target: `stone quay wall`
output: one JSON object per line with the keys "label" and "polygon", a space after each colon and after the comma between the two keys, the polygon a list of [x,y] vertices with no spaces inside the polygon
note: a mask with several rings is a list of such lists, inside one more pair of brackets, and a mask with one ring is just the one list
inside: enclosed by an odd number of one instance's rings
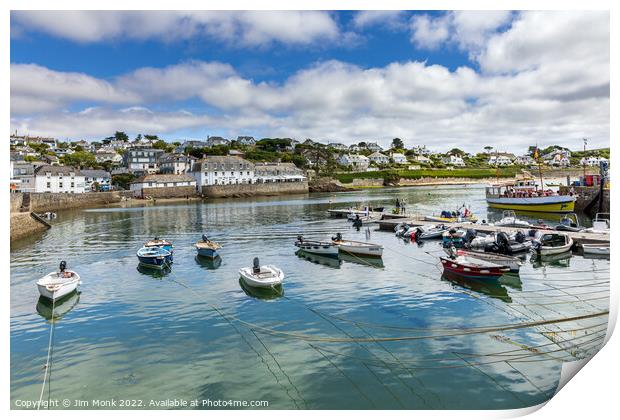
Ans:
{"label": "stone quay wall", "polygon": [[23,213],[11,213],[10,226],[10,240],[13,241],[21,239],[46,230],[50,227],[34,218],[29,212],[25,212]]}
{"label": "stone quay wall", "polygon": [[201,191],[203,195],[209,198],[240,197],[263,196],[269,196],[285,194],[304,194],[309,192],[308,181],[301,182],[264,183],[252,184],[215,185],[201,187]]}
{"label": "stone quay wall", "polygon": [[198,195],[195,186],[179,186],[177,187],[165,187],[143,188],[142,191],[142,197],[144,198],[148,197],[155,198],[173,198],[190,197],[194,197]]}
{"label": "stone quay wall", "polygon": [[[12,213],[23,211],[26,212],[36,212],[40,213],[44,212],[75,208],[94,207],[111,203],[119,202],[132,196],[130,191],[113,191],[109,192],[76,193],[10,193],[10,209]],[[29,202],[28,208],[22,208],[24,203]]]}

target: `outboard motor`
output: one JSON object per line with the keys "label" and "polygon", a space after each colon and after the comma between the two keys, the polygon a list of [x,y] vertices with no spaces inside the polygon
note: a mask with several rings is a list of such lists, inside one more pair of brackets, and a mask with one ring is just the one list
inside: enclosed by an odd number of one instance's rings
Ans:
{"label": "outboard motor", "polygon": [[525,242],[526,238],[525,234],[521,231],[518,231],[515,235],[515,241],[522,244],[523,243]]}
{"label": "outboard motor", "polygon": [[503,254],[507,254],[507,255],[511,254],[510,243],[508,235],[504,232],[499,232],[496,236],[496,243],[498,247],[498,251]]}
{"label": "outboard motor", "polygon": [[468,228],[464,236],[464,241],[469,244],[477,235],[477,231],[475,229],[471,228],[469,230]]}
{"label": "outboard motor", "polygon": [[342,240],[342,236],[341,233],[337,233],[335,237],[332,237],[332,240],[336,241],[340,241]]}
{"label": "outboard motor", "polygon": [[303,243],[303,237],[302,235],[298,235],[297,237],[297,241],[301,243],[302,241]]}
{"label": "outboard motor", "polygon": [[261,270],[260,268],[260,264],[258,256],[253,259],[253,273],[255,274],[259,274]]}
{"label": "outboard motor", "polygon": [[204,242],[208,242],[208,238],[206,234],[204,234],[202,235],[202,239]]}
{"label": "outboard motor", "polygon": [[64,272],[66,268],[66,261],[62,260],[60,263],[59,268],[60,272]]}

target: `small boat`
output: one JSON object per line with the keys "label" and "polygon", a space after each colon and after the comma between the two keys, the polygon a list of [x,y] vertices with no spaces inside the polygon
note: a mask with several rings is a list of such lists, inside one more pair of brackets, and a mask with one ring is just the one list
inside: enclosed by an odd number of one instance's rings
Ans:
{"label": "small boat", "polygon": [[446,231],[442,234],[442,242],[444,248],[449,248],[453,246],[456,248],[462,248],[470,245],[470,243],[477,237],[477,232],[473,229],[457,229],[451,228],[450,230]]}
{"label": "small boat", "polygon": [[596,255],[605,255],[609,256],[610,254],[610,245],[609,243],[603,244],[585,244],[585,243],[581,245],[583,250],[584,255],[585,254]]}
{"label": "small boat", "polygon": [[334,257],[338,258],[339,250],[337,246],[330,242],[326,242],[309,240],[305,240],[302,235],[299,235],[295,244],[296,247],[305,252],[320,255]]}
{"label": "small boat", "polygon": [[[592,222],[592,227],[585,229],[586,232],[593,233],[610,233],[610,224],[609,213],[597,213],[594,220]],[[608,217],[604,217],[605,214]]]}
{"label": "small boat", "polygon": [[442,211],[440,215],[435,215],[425,216],[424,220],[426,221],[442,223],[476,223],[479,219],[471,213],[467,215],[461,215],[460,213],[456,212]]}
{"label": "small boat", "polygon": [[492,185],[486,188],[486,200],[489,207],[500,209],[517,210],[535,212],[562,213],[573,212],[576,197],[568,195],[561,195],[547,191],[543,191],[539,190],[535,180],[531,179],[524,179],[506,184],[500,184]]}
{"label": "small boat", "polygon": [[518,273],[523,262],[520,258],[501,254],[486,252],[467,250],[461,249],[456,251],[457,256],[463,255],[471,258],[489,262],[509,267],[511,273]]}
{"label": "small boat", "polygon": [[253,261],[253,267],[244,267],[239,270],[239,274],[248,286],[260,288],[271,288],[281,284],[284,278],[284,274],[282,270],[272,265],[260,266],[259,258],[255,257]]}
{"label": "small boat", "polygon": [[493,224],[496,226],[507,227],[528,228],[532,225],[528,222],[517,218],[515,212],[511,210],[505,210],[501,219]]}
{"label": "small boat", "polygon": [[143,247],[138,250],[136,254],[139,260],[140,264],[147,267],[160,268],[168,267],[172,261],[172,256],[171,252],[162,247],[154,246],[149,247]]}
{"label": "small boat", "polygon": [[574,213],[569,213],[562,216],[560,220],[560,224],[554,227],[556,231],[562,231],[579,232],[584,230],[585,228],[580,225],[577,215]]}
{"label": "small boat", "polygon": [[195,245],[198,255],[209,258],[215,258],[219,256],[218,251],[221,247],[221,245],[208,239],[203,233],[201,241],[196,242]]}
{"label": "small boat", "polygon": [[444,274],[449,274],[456,275],[462,278],[469,279],[473,279],[491,281],[495,281],[511,270],[508,266],[493,263],[472,258],[468,256],[461,255],[457,255],[452,257],[440,257],[444,270]]}
{"label": "small boat", "polygon": [[550,255],[561,254],[570,251],[573,245],[573,240],[567,234],[559,233],[549,233],[537,232],[535,240],[533,242],[533,246],[538,255]]}
{"label": "small boat", "polygon": [[155,237],[154,239],[147,241],[144,245],[144,247],[159,247],[164,249],[170,252],[170,254],[173,254],[173,248],[174,248],[171,242]]}
{"label": "small boat", "polygon": [[60,299],[76,290],[77,287],[80,283],[80,277],[76,272],[66,269],[66,261],[60,261],[59,271],[50,273],[38,280],[37,285],[40,295],[52,301],[55,301]]}
{"label": "small boat", "polygon": [[509,235],[504,232],[497,232],[497,233],[475,238],[470,242],[469,246],[471,249],[500,254],[511,255],[527,252],[532,248],[532,241],[528,240],[526,235],[523,232],[519,231]]}
{"label": "small boat", "polygon": [[338,256],[334,257],[329,255],[325,255],[308,253],[300,249],[301,250],[296,251],[295,255],[304,260],[317,264],[325,266],[332,268],[339,269],[343,261]]}
{"label": "small boat", "polygon": [[332,243],[337,246],[340,252],[352,254],[357,255],[362,255],[376,257],[381,257],[383,252],[383,246],[375,244],[355,241],[345,240],[342,239],[342,236],[339,232],[336,237],[332,238]]}
{"label": "small boat", "polygon": [[421,240],[434,239],[441,238],[444,233],[448,231],[448,229],[445,225],[441,224],[435,225],[428,225],[417,227],[415,230],[415,236],[416,240]]}

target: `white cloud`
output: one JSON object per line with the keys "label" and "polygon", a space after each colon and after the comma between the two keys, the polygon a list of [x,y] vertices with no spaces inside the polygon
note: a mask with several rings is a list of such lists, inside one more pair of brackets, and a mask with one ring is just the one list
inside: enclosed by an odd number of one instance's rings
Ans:
{"label": "white cloud", "polygon": [[385,25],[389,27],[396,28],[402,27],[404,23],[403,20],[406,12],[397,10],[365,10],[363,11],[356,12],[353,18],[353,24],[356,28],[361,29],[377,25]]}
{"label": "white cloud", "polygon": [[335,40],[340,36],[338,25],[327,12],[315,11],[13,11],[11,15],[13,36],[22,36],[29,32],[43,32],[59,37],[79,42],[88,43],[119,39],[159,39],[165,41],[205,37],[242,46],[263,46],[275,42],[289,44],[306,45],[326,39]]}
{"label": "white cloud", "polygon": [[[185,130],[199,130],[205,134],[217,132],[233,136],[241,132],[344,141],[377,140],[387,145],[394,136],[402,137],[408,144],[421,143],[443,150],[458,147],[474,151],[487,144],[501,144],[503,148],[519,152],[532,143],[576,145],[583,136],[592,138],[592,147],[609,145],[609,22],[607,13],[523,12],[507,27],[507,17],[499,15],[483,20],[466,15],[444,15],[433,19],[447,19],[448,34],[422,36],[427,45],[449,41],[476,53],[482,71],[463,66],[452,71],[443,66],[411,61],[366,68],[334,60],[322,62],[301,70],[281,82],[256,82],[240,75],[236,69],[226,63],[191,61],[162,68],[142,68],[109,80],[100,80],[84,74],[55,72],[40,66],[15,64],[11,66],[12,129],[37,134],[77,138],[100,138],[114,131],[176,133]],[[204,104],[204,110],[188,113],[179,102],[196,100]],[[85,103],[96,106],[82,113],[62,111],[69,105]],[[429,22],[429,34],[444,24]],[[423,14],[415,19],[432,19]]]}
{"label": "white cloud", "polygon": [[417,15],[411,18],[411,27],[412,31],[411,36],[411,41],[417,46],[423,48],[436,49],[450,38],[450,20],[448,16],[443,16],[434,18],[427,15]]}

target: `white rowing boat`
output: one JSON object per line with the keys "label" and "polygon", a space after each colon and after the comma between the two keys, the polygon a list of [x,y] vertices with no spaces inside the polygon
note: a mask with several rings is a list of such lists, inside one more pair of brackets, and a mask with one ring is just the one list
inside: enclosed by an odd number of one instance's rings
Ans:
{"label": "white rowing boat", "polygon": [[63,260],[60,265],[60,271],[50,273],[38,280],[37,285],[40,295],[50,300],[55,301],[75,291],[80,282],[80,277],[76,272],[69,270],[65,270],[66,264]]}
{"label": "white rowing boat", "polygon": [[381,257],[383,252],[383,246],[376,244],[347,240],[343,240],[340,234],[337,235],[332,241],[333,244],[338,247],[339,251],[346,253],[357,255],[362,255],[376,257]]}
{"label": "white rowing boat", "polygon": [[602,255],[610,255],[610,244],[582,244],[583,253],[585,254]]}
{"label": "white rowing boat", "polygon": [[240,269],[239,273],[241,277],[246,284],[252,287],[265,288],[272,288],[282,283],[284,278],[284,274],[282,270],[272,265],[260,266],[258,258],[255,257],[253,267],[245,267]]}

